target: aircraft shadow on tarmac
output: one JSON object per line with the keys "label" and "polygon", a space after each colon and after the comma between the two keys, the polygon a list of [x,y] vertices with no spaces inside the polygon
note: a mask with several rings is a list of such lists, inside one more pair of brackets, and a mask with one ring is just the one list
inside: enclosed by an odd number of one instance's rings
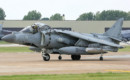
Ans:
{"label": "aircraft shadow on tarmac", "polygon": [[[65,59],[60,60],[56,59],[51,59],[50,62],[51,62],[55,61],[53,62],[57,61],[61,62],[64,61],[62,62],[67,61],[65,62],[69,61],[74,62],[78,61],[76,62],[83,61],[89,62],[93,61],[97,61],[101,62],[106,61],[128,61],[128,59],[124,59],[118,58],[120,59],[105,59],[102,61],[101,61],[98,59],[85,59],[77,60]],[[129,58],[129,60],[130,60],[130,59]]]}

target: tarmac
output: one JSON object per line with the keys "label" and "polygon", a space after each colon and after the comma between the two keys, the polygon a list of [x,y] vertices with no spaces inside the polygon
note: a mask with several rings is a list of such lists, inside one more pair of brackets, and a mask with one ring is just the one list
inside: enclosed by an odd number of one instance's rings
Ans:
{"label": "tarmac", "polygon": [[62,55],[62,57],[63,59],[59,61],[58,58],[59,55],[51,54],[51,60],[49,61],[43,61],[42,56],[41,58],[41,53],[37,53],[33,52],[34,53],[30,53],[24,52],[26,53],[0,53],[0,75],[18,75],[35,74],[73,74],[88,73],[105,72],[130,72],[130,52],[120,52],[114,53],[110,52],[106,54],[104,54],[104,61],[100,61],[99,59],[100,55],[83,55],[80,61],[72,61],[70,55]]}

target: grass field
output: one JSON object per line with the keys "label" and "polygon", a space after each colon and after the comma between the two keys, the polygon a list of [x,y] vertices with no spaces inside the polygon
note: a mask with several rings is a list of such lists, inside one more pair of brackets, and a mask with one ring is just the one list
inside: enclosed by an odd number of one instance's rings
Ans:
{"label": "grass field", "polygon": [[0,80],[130,80],[130,73],[88,73],[86,74],[58,74],[44,75],[20,75],[6,76],[0,76]]}
{"label": "grass field", "polygon": [[[0,47],[0,52],[34,52],[30,50],[29,51],[29,47]],[[119,48],[119,52],[130,52],[130,46],[126,46],[126,48],[120,49]]]}
{"label": "grass field", "polygon": [[34,52],[30,50],[29,51],[29,47],[0,47],[0,53],[5,52]]}
{"label": "grass field", "polygon": [[[29,51],[29,47],[0,47],[0,52],[34,52],[30,50]],[[119,52],[130,52],[130,46],[127,46],[127,47],[123,49],[119,49]]]}
{"label": "grass field", "polygon": [[119,49],[119,52],[130,52],[130,46],[126,46],[125,48],[121,49]]}
{"label": "grass field", "polygon": [[9,43],[4,41],[0,41],[0,44],[11,44],[13,43]]}

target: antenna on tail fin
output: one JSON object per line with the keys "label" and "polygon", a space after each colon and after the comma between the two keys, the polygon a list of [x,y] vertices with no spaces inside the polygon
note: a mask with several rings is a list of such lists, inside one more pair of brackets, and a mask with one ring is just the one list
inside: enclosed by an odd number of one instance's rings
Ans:
{"label": "antenna on tail fin", "polygon": [[122,38],[121,33],[123,23],[124,19],[125,18],[122,18],[118,19],[112,27],[103,34],[104,36],[108,36],[113,39],[119,41],[121,41]]}

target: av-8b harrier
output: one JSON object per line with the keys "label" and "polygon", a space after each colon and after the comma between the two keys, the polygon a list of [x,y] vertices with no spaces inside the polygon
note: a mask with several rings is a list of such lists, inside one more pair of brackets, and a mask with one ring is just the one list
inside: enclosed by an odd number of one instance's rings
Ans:
{"label": "av-8b harrier", "polygon": [[117,52],[119,48],[123,48],[123,47],[119,45],[119,41],[120,43],[122,39],[121,33],[123,21],[124,19],[122,18],[118,20],[109,30],[102,34],[94,34],[96,33],[91,34],[81,33],[65,30],[52,29],[51,27],[42,23],[35,23],[34,25],[26,27],[22,30],[18,32],[14,32],[11,34],[7,35],[2,38],[2,40],[13,43],[21,44],[31,46],[30,49],[34,50],[35,51],[40,52],[41,50],[42,54],[43,60],[48,61],[50,60],[50,54],[59,54],[59,55],[58,59],[60,60],[62,59],[61,55],[64,54],[71,55],[72,60],[80,60],[81,56],[82,55],[86,55],[101,54],[100,59],[101,60],[103,60],[103,54],[108,52],[109,51],[113,52]]}

